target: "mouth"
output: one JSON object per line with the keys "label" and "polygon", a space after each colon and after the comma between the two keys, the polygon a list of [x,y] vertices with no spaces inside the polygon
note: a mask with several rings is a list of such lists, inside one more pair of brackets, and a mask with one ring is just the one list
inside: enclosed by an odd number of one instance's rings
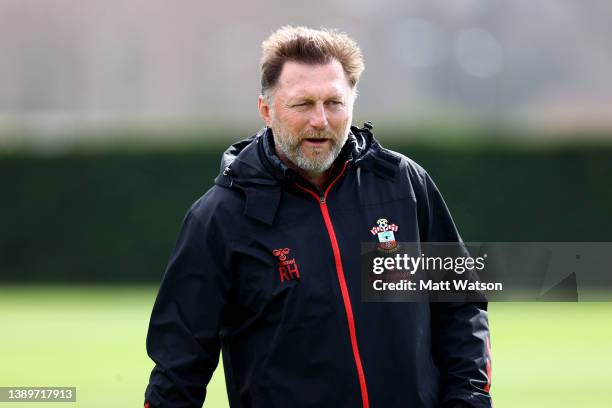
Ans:
{"label": "mouth", "polygon": [[313,146],[321,146],[328,142],[329,140],[330,139],[322,138],[307,138],[303,140],[305,141],[304,142]]}

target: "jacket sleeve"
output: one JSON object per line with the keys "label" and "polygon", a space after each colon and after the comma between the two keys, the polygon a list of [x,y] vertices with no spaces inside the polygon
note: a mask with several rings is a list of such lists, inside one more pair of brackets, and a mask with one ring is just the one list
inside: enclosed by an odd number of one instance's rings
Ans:
{"label": "jacket sleeve", "polygon": [[[490,393],[491,365],[487,303],[447,302],[431,303],[432,346],[434,360],[440,371],[441,381],[440,406],[444,408],[449,407],[493,407]],[[428,174],[422,170],[420,179],[423,189],[419,194],[419,224],[421,240],[427,242],[454,242],[463,243],[440,192]]]}
{"label": "jacket sleeve", "polygon": [[146,343],[148,355],[155,362],[145,394],[145,408],[190,408],[201,407],[205,398],[207,385],[218,363],[220,348],[219,334],[231,284],[227,238],[208,211],[194,211],[198,202],[186,215],[177,241],[164,275],[152,312]]}

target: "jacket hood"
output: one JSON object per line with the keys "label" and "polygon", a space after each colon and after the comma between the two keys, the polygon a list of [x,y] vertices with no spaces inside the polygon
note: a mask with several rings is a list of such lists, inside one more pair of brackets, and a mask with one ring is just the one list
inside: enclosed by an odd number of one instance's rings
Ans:
{"label": "jacket hood", "polygon": [[[292,186],[299,175],[294,171],[285,165],[275,153],[272,132],[270,128],[265,127],[255,134],[231,145],[222,155],[219,175],[215,179],[215,184],[228,188],[236,188],[243,191],[246,196],[246,202],[245,214],[270,224],[272,223],[280,198],[282,186]],[[371,132],[372,126],[370,122],[366,122],[362,128],[351,126],[348,138],[339,155],[338,160],[349,160],[359,167],[370,169],[385,177],[395,177],[399,158],[381,147]]]}

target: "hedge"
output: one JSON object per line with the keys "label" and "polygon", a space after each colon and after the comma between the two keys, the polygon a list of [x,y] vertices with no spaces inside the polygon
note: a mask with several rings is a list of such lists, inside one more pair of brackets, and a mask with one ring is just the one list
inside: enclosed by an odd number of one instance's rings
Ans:
{"label": "hedge", "polygon": [[[117,283],[156,282],[160,279],[187,207],[210,187],[219,167],[220,149],[200,146],[189,149],[161,152],[132,152],[67,153],[48,157],[25,153],[0,156],[0,181],[2,185],[2,210],[0,214],[0,282],[78,282]],[[612,241],[612,223],[609,219],[612,208],[612,145],[565,145],[552,148],[527,149],[519,146],[487,144],[461,148],[397,143],[390,147],[413,158],[427,169],[440,188],[465,241]]]}

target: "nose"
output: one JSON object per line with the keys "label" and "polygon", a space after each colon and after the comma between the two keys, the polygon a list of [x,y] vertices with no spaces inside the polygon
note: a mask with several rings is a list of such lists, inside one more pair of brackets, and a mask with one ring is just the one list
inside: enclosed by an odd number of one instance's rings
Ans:
{"label": "nose", "polygon": [[327,113],[323,104],[324,103],[317,103],[314,107],[311,113],[310,120],[310,125],[314,128],[319,129],[323,129],[327,127],[328,123],[327,117]]}

